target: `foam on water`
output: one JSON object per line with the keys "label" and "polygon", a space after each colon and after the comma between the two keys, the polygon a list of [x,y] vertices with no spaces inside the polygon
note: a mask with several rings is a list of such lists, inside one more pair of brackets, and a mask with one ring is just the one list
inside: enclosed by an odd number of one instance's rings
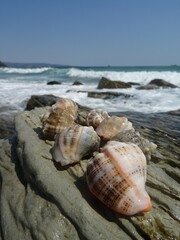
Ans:
{"label": "foam on water", "polygon": [[[0,108],[1,112],[6,110],[6,114],[18,111],[24,110],[27,100],[33,95],[53,94],[57,96],[70,98],[82,105],[85,105],[94,108],[100,108],[111,112],[124,111],[138,111],[146,113],[157,112],[164,112],[180,108],[180,88],[148,90],[138,90],[134,87],[127,89],[111,89],[109,91],[129,94],[133,96],[129,98],[118,97],[104,100],[100,99],[87,97],[87,91],[101,91],[99,92],[108,91],[108,89],[101,90],[97,90],[97,86],[100,78],[104,76],[114,80],[121,80],[127,82],[137,82],[143,84],[147,83],[154,78],[160,78],[177,85],[180,86],[180,72],[172,71],[114,71],[104,70],[106,71],[88,70],[84,70],[73,68],[60,69],[56,68],[19,69],[13,70],[15,75],[12,75],[12,69],[5,68],[0,70]],[[57,80],[61,79],[63,80],[61,85],[47,85],[47,82],[55,79]],[[72,86],[72,83],[77,79],[83,82],[83,85],[76,86]]]}
{"label": "foam on water", "polygon": [[41,68],[1,68],[0,70],[0,74],[1,72],[4,73],[2,72],[6,73],[10,73],[25,74],[29,74],[36,73],[34,74],[41,73],[42,73],[52,69],[53,68],[48,67],[45,67]]}
{"label": "foam on water", "polygon": [[84,70],[73,68],[71,68],[67,74],[67,75],[71,77],[86,78],[97,78],[106,77],[113,80],[120,80],[126,82],[133,82],[142,84],[146,84],[152,80],[153,79],[163,79],[178,86],[180,86],[180,72],[166,71],[161,72],[157,71],[137,71],[133,72],[117,71],[100,71],[88,70]]}

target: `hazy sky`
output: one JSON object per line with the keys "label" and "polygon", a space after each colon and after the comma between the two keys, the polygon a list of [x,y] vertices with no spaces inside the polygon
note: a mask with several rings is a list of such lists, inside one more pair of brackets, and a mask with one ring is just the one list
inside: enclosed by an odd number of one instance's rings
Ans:
{"label": "hazy sky", "polygon": [[0,7],[0,60],[12,62],[38,62],[77,65],[167,65],[176,64],[180,65],[180,0],[41,0],[1,0]]}

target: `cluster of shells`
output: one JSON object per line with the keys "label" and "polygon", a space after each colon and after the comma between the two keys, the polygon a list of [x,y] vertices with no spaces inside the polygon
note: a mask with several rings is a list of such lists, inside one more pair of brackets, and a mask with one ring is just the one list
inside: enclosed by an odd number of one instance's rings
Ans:
{"label": "cluster of shells", "polygon": [[64,166],[76,163],[88,157],[92,157],[86,169],[86,176],[88,187],[92,194],[108,207],[122,214],[129,215],[133,215],[137,213],[149,211],[152,207],[151,201],[149,196],[145,189],[147,160],[151,158],[151,152],[156,148],[155,144],[142,137],[133,127],[131,122],[125,117],[109,116],[107,112],[97,109],[87,111],[82,122],[80,119],[79,108],[77,104],[70,99],[61,98],[55,103],[47,114],[42,118],[43,128],[43,134],[45,139],[54,140],[54,144],[52,150],[53,160]]}

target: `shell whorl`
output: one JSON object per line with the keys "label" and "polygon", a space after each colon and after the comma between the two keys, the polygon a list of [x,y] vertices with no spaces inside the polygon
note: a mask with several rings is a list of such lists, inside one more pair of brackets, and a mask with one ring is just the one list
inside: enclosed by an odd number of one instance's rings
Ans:
{"label": "shell whorl", "polygon": [[110,117],[107,112],[101,109],[95,109],[91,110],[87,116],[86,121],[87,126],[93,126],[94,128],[98,127],[101,122],[106,118],[109,118]]}
{"label": "shell whorl", "polygon": [[130,129],[134,130],[133,126],[132,128],[132,124],[126,117],[122,117],[112,116],[111,117],[104,119],[99,125],[96,129],[97,134],[103,139],[105,140],[109,140],[111,139],[120,132],[125,132],[125,131]]}
{"label": "shell whorl", "polygon": [[116,211],[123,214],[130,215],[136,214],[137,212],[146,211],[150,210],[151,206],[150,198],[149,197],[145,190],[146,172],[146,160],[144,155],[138,146],[134,144],[130,143],[123,143],[111,141],[102,149],[102,153],[97,154],[87,168],[87,180],[90,191],[100,200],[106,205]]}
{"label": "shell whorl", "polygon": [[81,125],[76,125],[73,127],[67,128],[63,130],[60,134],[57,134],[54,145],[52,150],[53,156],[55,161],[58,162],[63,166],[71,164],[79,161],[84,157],[89,154],[93,152],[98,148],[100,143],[100,139],[97,134],[92,127],[80,126]]}
{"label": "shell whorl", "polygon": [[68,127],[73,126],[75,125],[75,121],[77,117],[77,112],[78,108],[77,104],[73,101],[69,99],[59,99],[54,105],[53,104],[49,113],[43,122],[43,134],[46,139],[53,140],[56,134],[61,132],[64,129]]}

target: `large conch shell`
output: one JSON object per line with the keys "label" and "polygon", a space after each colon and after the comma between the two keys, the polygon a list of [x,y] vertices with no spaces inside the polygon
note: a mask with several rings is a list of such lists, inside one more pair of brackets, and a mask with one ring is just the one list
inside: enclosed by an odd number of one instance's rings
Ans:
{"label": "large conch shell", "polygon": [[65,99],[60,99],[51,107],[50,112],[43,117],[43,134],[46,139],[50,140],[54,140],[56,134],[61,132],[61,131],[67,127],[73,126],[76,124],[75,121],[77,117],[77,113],[78,107],[76,103],[70,99],[64,98]]}
{"label": "large conch shell", "polygon": [[140,148],[136,145],[132,143],[126,143],[113,141],[109,141],[102,150],[102,153],[98,153],[90,163],[87,168],[87,181],[90,191],[101,201],[107,206],[112,209],[122,214],[128,215],[132,215],[136,214],[140,212],[145,212],[150,210],[152,206],[150,198],[145,189],[146,173],[146,159],[143,153]]}
{"label": "large conch shell", "polygon": [[93,127],[89,127],[85,126],[76,125],[73,127],[67,128],[63,130],[60,134],[57,134],[54,145],[52,151],[53,156],[55,161],[60,163],[63,166],[74,163],[79,161],[84,157],[98,149],[100,143],[100,139],[96,132],[94,131]]}
{"label": "large conch shell", "polygon": [[122,117],[112,116],[108,118],[105,118],[99,125],[96,129],[97,134],[104,140],[109,140],[120,132],[123,132],[130,129],[134,130],[133,126],[132,128],[132,124],[126,117]]}
{"label": "large conch shell", "polygon": [[109,118],[110,117],[107,112],[101,109],[92,109],[88,114],[86,120],[87,127],[88,126],[93,126],[94,128],[98,127],[101,122],[106,118]]}

